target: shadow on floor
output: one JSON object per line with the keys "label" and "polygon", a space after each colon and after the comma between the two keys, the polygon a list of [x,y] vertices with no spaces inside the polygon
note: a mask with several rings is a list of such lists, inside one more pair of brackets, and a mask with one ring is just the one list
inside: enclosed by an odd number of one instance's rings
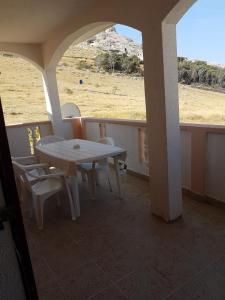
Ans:
{"label": "shadow on floor", "polygon": [[29,219],[24,213],[25,224],[34,271],[39,294],[41,300],[81,300],[85,299],[102,300],[118,300],[129,299],[133,300],[162,299],[205,299],[225,299],[225,210],[208,205],[196,202],[186,197],[183,200],[184,213],[182,219],[173,224],[167,224],[151,215],[148,188],[148,183],[131,176],[123,176],[124,201],[120,201],[115,194],[108,191],[107,186],[98,187],[96,201],[89,200],[86,184],[80,185],[81,209],[81,217],[73,222],[70,218],[66,198],[62,195],[62,207],[57,207],[53,198],[49,201],[45,210],[44,227],[43,232],[38,230],[34,221]]}

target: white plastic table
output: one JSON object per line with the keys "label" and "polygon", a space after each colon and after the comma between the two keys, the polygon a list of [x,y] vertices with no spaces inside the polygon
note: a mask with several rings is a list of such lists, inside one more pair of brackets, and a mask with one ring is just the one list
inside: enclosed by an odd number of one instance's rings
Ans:
{"label": "white plastic table", "polygon": [[80,206],[78,186],[76,167],[76,165],[80,163],[91,162],[96,162],[105,158],[112,157],[114,160],[118,190],[119,197],[121,197],[121,189],[118,159],[125,159],[126,155],[126,151],[123,149],[115,146],[98,143],[86,140],[76,139],[72,139],[48,144],[39,146],[36,146],[36,154],[39,158],[40,161],[45,162],[60,169],[66,173],[66,175],[70,177],[72,182],[72,192],[73,200],[77,217],[81,216],[80,215]]}

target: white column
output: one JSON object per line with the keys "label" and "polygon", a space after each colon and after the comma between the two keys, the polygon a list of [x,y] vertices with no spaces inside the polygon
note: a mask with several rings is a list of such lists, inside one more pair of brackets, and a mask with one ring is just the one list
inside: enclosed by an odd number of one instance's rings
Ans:
{"label": "white column", "polygon": [[62,121],[61,111],[60,104],[56,75],[56,71],[55,67],[50,69],[44,70],[43,74],[42,74],[44,90],[45,97],[46,103],[46,107],[49,119],[51,120],[53,126],[53,130],[55,135],[64,136],[64,125]]}
{"label": "white column", "polygon": [[143,42],[144,60],[145,82],[146,112],[147,116],[147,130],[149,149],[149,171],[150,177],[151,207],[152,213],[163,218],[165,221],[173,221],[182,215],[181,173],[180,164],[180,139],[179,120],[178,97],[177,72],[176,39],[176,30],[175,25],[164,24],[162,29],[161,24],[146,26],[146,31],[143,31]]}

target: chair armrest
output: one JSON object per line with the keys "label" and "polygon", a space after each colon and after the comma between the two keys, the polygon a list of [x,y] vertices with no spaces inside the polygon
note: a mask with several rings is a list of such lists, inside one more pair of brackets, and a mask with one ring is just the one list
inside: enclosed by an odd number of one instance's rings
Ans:
{"label": "chair armrest", "polygon": [[41,164],[37,164],[27,165],[23,166],[23,169],[27,171],[40,168],[48,168],[49,167],[48,164],[44,163],[39,163]]}
{"label": "chair armrest", "polygon": [[28,164],[28,165],[32,164],[37,163],[37,158],[34,156],[27,156],[25,157],[11,157],[12,161],[19,162],[17,163],[26,164],[24,165]]}
{"label": "chair armrest", "polygon": [[65,177],[65,173],[64,172],[60,172],[52,174],[40,175],[35,175],[31,173],[28,171],[27,174],[32,177],[39,180],[51,178]]}
{"label": "chair armrest", "polygon": [[14,160],[23,159],[35,159],[37,158],[33,155],[29,156],[25,156],[19,157],[14,157],[12,156],[13,161]]}

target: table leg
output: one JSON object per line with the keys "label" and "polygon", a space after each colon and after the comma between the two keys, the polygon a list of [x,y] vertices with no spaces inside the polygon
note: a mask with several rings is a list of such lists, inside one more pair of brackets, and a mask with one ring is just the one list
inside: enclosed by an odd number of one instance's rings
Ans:
{"label": "table leg", "polygon": [[92,162],[92,166],[91,177],[91,197],[94,201],[95,200],[96,190],[96,173],[95,166],[95,162]]}
{"label": "table leg", "polygon": [[118,191],[118,195],[121,200],[122,198],[121,188],[120,173],[118,159],[118,157],[114,157],[113,160],[114,158],[114,162],[116,177],[116,179]]}
{"label": "table leg", "polygon": [[94,173],[93,171],[89,171],[87,175],[88,176],[88,180],[89,190],[90,198],[91,200],[95,200],[95,180]]}
{"label": "table leg", "polygon": [[71,183],[72,195],[75,209],[76,217],[79,217],[80,215],[80,205],[79,194],[78,183],[77,176],[71,176]]}

